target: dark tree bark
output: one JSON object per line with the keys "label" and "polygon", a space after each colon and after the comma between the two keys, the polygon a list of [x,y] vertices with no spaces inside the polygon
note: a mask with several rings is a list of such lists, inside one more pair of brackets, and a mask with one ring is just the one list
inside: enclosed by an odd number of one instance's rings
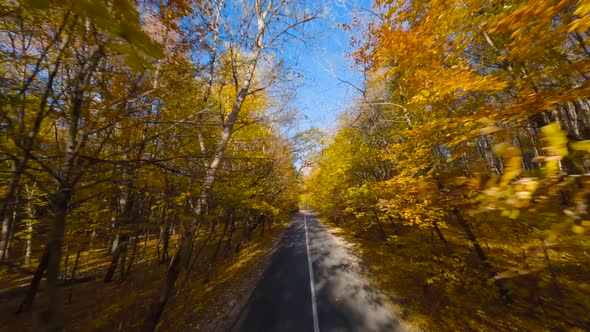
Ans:
{"label": "dark tree bark", "polygon": [[438,223],[435,221],[433,221],[433,228],[439,238],[444,245],[447,250],[448,255],[453,253],[452,247],[451,249],[450,245],[442,233],[439,227],[438,228]]}
{"label": "dark tree bark", "polygon": [[216,248],[212,257],[212,258],[214,261],[217,257],[221,247],[223,241],[228,231],[229,220],[226,220],[224,223],[224,227],[222,231],[222,233],[217,242],[216,247]]}
{"label": "dark tree bark", "polygon": [[123,277],[122,276],[122,281],[124,281],[126,279],[130,272],[133,265],[134,264],[138,249],[139,237],[139,233],[135,238],[135,240],[133,244],[133,247],[130,259],[126,269],[125,268],[125,273]]}
{"label": "dark tree bark", "polygon": [[[121,241],[113,253],[111,263],[108,268],[104,278],[104,282],[111,282],[113,278],[115,272],[118,265],[118,262],[121,256],[127,249],[129,239],[129,235],[125,234],[121,236]],[[123,266],[124,262],[122,265]]]}
{"label": "dark tree bark", "polygon": [[[468,239],[472,245],[484,269],[490,278],[494,278],[497,274],[496,272],[489,262],[487,256],[481,247],[478,241],[469,224],[463,217],[458,209],[454,207],[453,212],[459,224],[464,231]],[[493,282],[498,288],[499,292],[501,296],[505,301],[510,303],[513,302],[508,293],[509,293],[503,284],[501,280],[497,279]]]}
{"label": "dark tree bark", "polygon": [[229,216],[230,227],[225,248],[226,251],[230,249],[231,247],[231,241],[234,233],[236,229],[235,220],[233,217],[233,213],[230,213]]}
{"label": "dark tree bark", "polygon": [[37,292],[39,288],[40,283],[44,273],[47,267],[48,261],[49,250],[50,249],[46,248],[40,260],[32,280],[26,294],[18,308],[17,313],[28,311],[32,305]]}
{"label": "dark tree bark", "polygon": [[[82,250],[80,248],[77,252],[74,264],[72,268],[71,277],[70,275],[70,280],[74,281],[79,261],[80,255]],[[70,287],[69,290],[68,299],[68,303],[71,304],[72,303],[73,291],[73,287]]]}
{"label": "dark tree bark", "polygon": [[171,234],[170,229],[170,225],[168,222],[165,224],[165,228],[162,235],[163,247],[162,246],[161,256],[159,262],[161,264],[165,264],[169,257],[169,243]]}
{"label": "dark tree bark", "polygon": [[388,240],[387,239],[387,234],[385,230],[377,212],[375,212],[373,213],[374,219],[378,227],[380,236],[382,241]]}

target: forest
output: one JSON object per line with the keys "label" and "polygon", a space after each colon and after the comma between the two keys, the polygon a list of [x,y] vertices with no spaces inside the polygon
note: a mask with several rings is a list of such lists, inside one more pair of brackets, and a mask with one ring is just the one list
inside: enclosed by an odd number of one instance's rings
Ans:
{"label": "forest", "polygon": [[404,314],[431,331],[582,331],[590,328],[589,239],[590,224],[588,206],[590,195],[590,90],[589,1],[518,0],[514,1],[378,0],[375,6],[380,9],[378,19],[343,27],[361,36],[353,40],[356,50],[353,56],[365,78],[363,86],[354,86],[362,97],[341,116],[339,127],[318,156],[311,176],[306,182],[306,200],[353,242],[358,243],[378,284],[395,294]]}
{"label": "forest", "polygon": [[[247,284],[258,281],[275,247],[299,209],[313,209],[329,230],[353,245],[365,265],[367,278],[387,295],[397,315],[423,331],[584,331],[590,329],[590,31],[590,0],[368,0],[352,21],[337,25],[348,36],[352,51],[345,55],[362,78],[361,85],[341,79],[357,96],[331,128],[299,128],[301,114],[294,100],[304,77],[285,53],[309,46],[316,33],[309,25],[332,15],[328,3],[300,0],[2,0],[0,8],[0,331],[228,331],[232,327],[228,312],[240,311],[248,297]],[[308,247],[309,276],[314,280]]]}
{"label": "forest", "polygon": [[[152,331],[160,324],[160,330],[184,330],[189,322],[182,319],[212,309],[207,301],[217,282],[230,282],[242,273],[241,266],[261,257],[266,241],[297,208],[298,194],[295,142],[285,129],[297,118],[289,106],[290,88],[295,80],[291,67],[274,55],[277,47],[304,34],[303,26],[318,16],[291,1],[259,1],[227,3],[216,1],[7,0],[0,3],[0,141],[2,199],[0,209],[2,228],[0,247],[1,260],[2,318],[0,330],[110,330],[130,328]],[[174,299],[173,310],[163,317],[166,306]],[[187,311],[182,305],[195,307]]]}

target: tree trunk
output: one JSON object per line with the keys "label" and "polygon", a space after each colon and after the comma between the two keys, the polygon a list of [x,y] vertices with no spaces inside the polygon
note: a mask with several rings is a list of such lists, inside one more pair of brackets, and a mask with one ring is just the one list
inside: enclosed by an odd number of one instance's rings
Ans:
{"label": "tree trunk", "polygon": [[229,217],[230,227],[225,248],[225,251],[229,250],[231,247],[231,241],[234,233],[236,229],[235,221],[233,217],[233,213],[230,213]]}
{"label": "tree trunk", "polygon": [[58,295],[58,284],[61,256],[61,249],[64,240],[65,228],[68,206],[72,193],[72,189],[66,186],[61,188],[55,196],[54,203],[54,216],[48,247],[49,255],[47,269],[47,297],[46,310],[42,315],[42,319],[46,324],[47,331],[61,331],[63,328],[62,305]]}
{"label": "tree trunk", "polygon": [[66,279],[67,278],[67,274],[69,258],[69,246],[66,242],[65,249],[64,260],[64,264],[62,274],[62,279]]}
{"label": "tree trunk", "polygon": [[50,249],[46,248],[43,253],[38,265],[26,294],[18,308],[17,313],[28,311],[32,305],[40,284],[42,278],[45,271],[47,267],[48,261],[49,250]]}
{"label": "tree trunk", "polygon": [[5,214],[4,222],[2,228],[2,246],[0,249],[2,252],[1,262],[9,258],[10,245],[12,241],[15,225],[17,222],[17,212],[16,210],[18,206],[18,193],[17,193],[11,206],[10,210],[6,216]]}
{"label": "tree trunk", "polygon": [[126,279],[130,272],[135,260],[136,255],[138,250],[139,234],[135,237],[135,239],[133,243],[133,247],[130,259],[126,269],[125,275],[122,277],[122,281]]}
{"label": "tree trunk", "polygon": [[142,260],[144,258],[147,251],[148,244],[149,240],[150,231],[149,227],[150,226],[146,227],[144,244],[143,247],[141,257],[138,259]]}
{"label": "tree trunk", "polygon": [[75,278],[76,271],[78,266],[80,255],[82,250],[80,248],[77,252],[74,264],[72,268],[72,270],[71,274],[70,279],[74,280]]}
{"label": "tree trunk", "polygon": [[187,247],[183,248],[182,245],[186,245],[187,241],[181,241],[181,247],[173,257],[168,268],[165,283],[158,298],[151,306],[148,313],[141,330],[144,331],[154,331],[158,323],[167,303],[174,291],[174,286],[181,270],[181,261],[184,257],[183,255],[187,254]]}
{"label": "tree trunk", "polygon": [[0,261],[3,261],[8,258],[8,254],[14,218],[14,213],[16,201],[16,198],[21,177],[24,171],[24,167],[28,158],[25,158],[20,161],[19,165],[13,168],[13,176],[8,186],[8,189],[0,208],[0,220],[2,223],[2,233],[0,236]]}
{"label": "tree trunk", "polygon": [[163,245],[161,255],[159,262],[161,264],[163,264],[168,260],[169,256],[169,250],[170,230],[170,224],[168,221],[165,223],[165,227],[162,235]]}
{"label": "tree trunk", "polygon": [[[26,93],[31,83],[34,79],[41,71],[38,65],[33,71],[32,75],[23,81],[23,85],[20,92],[22,98],[21,109],[21,114],[19,118],[20,135],[19,144],[22,148],[22,157],[16,161],[6,195],[0,208],[0,222],[2,222],[2,233],[0,237],[0,262],[7,258],[10,239],[10,231],[11,225],[7,218],[13,215],[18,190],[20,186],[20,180],[26,169],[30,158],[30,152],[35,144],[37,135],[39,134],[42,122],[46,115],[46,108],[53,90],[52,88],[59,69],[62,64],[62,57],[66,49],[69,49],[72,33],[64,40],[62,34],[65,30],[70,18],[70,13],[63,16],[63,21],[53,39],[48,44],[39,56],[44,57],[53,45],[58,41],[62,41],[61,46],[58,50],[53,66],[48,72],[47,77],[43,80],[45,83],[43,93],[40,99],[38,110],[34,118],[32,127],[25,129],[24,110],[24,105],[26,105]],[[73,29],[76,24],[76,20],[69,26]]]}
{"label": "tree trunk", "polygon": [[215,150],[206,170],[205,175],[195,209],[194,213],[197,218],[193,219],[186,227],[180,243],[179,248],[176,252],[168,269],[167,274],[166,281],[158,299],[152,306],[142,328],[143,331],[154,331],[167,302],[174,291],[175,284],[182,269],[187,268],[190,261],[190,256],[195,233],[203,214],[206,210],[211,188],[215,180],[217,172],[225,154],[226,148],[233,132],[233,128],[238,119],[242,106],[249,91],[263,47],[264,38],[266,27],[266,16],[270,13],[257,5],[256,9],[258,18],[258,30],[252,53],[252,57],[247,66],[243,82],[232,105],[232,109],[227,119],[223,125],[221,135],[215,146]]}
{"label": "tree trunk", "polygon": [[122,240],[121,241],[113,253],[111,263],[108,268],[103,281],[106,283],[111,282],[117,267],[120,256],[127,250],[128,240],[129,236],[127,235],[123,235],[121,236]]}
{"label": "tree trunk", "polygon": [[32,222],[31,217],[30,215],[27,221],[27,236],[25,254],[24,265],[29,265],[30,264],[30,260],[32,248],[33,227],[33,223]]}
{"label": "tree trunk", "polygon": [[449,254],[452,254],[453,251],[450,246],[448,242],[442,233],[438,226],[438,223],[435,221],[433,221],[433,228],[436,233],[441,241],[444,245],[447,250],[448,255]]}
{"label": "tree trunk", "polygon": [[73,291],[73,281],[75,280],[75,276],[79,261],[79,258],[82,250],[80,248],[77,252],[74,264],[72,268],[70,279],[72,282],[72,283],[69,289],[68,299],[68,303],[71,304],[72,303]]}
{"label": "tree trunk", "polygon": [[375,212],[373,213],[374,219],[378,227],[380,235],[382,241],[384,241],[387,239],[387,235],[383,226],[379,218],[379,216],[377,212]]}
{"label": "tree trunk", "polygon": [[[496,276],[497,274],[489,262],[487,257],[485,253],[481,247],[470,226],[467,222],[462,216],[460,212],[457,208],[454,208],[453,211],[459,224],[463,229],[468,239],[472,245],[479,259],[487,274],[492,278]],[[508,294],[508,290],[504,286],[502,280],[496,279],[494,283],[498,288],[500,294],[505,301],[511,303],[512,301]]]}
{"label": "tree trunk", "polygon": [[214,261],[217,256],[221,247],[221,245],[228,231],[229,220],[228,220],[224,223],[224,227],[221,235],[218,241],[217,240],[216,248],[212,257],[212,258]]}

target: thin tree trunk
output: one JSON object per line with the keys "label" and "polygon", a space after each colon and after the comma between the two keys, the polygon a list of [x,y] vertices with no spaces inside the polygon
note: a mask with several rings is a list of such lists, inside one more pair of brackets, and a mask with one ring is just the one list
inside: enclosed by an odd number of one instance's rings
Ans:
{"label": "thin tree trunk", "polygon": [[449,254],[452,254],[453,251],[450,246],[448,242],[442,233],[438,226],[438,223],[435,221],[433,221],[433,228],[436,233],[441,241],[444,245],[447,250],[448,255]]}
{"label": "thin tree trunk", "polygon": [[72,270],[70,278],[72,280],[74,280],[78,265],[80,256],[82,249],[79,249],[77,252],[74,264],[72,268]]}
{"label": "thin tree trunk", "polygon": [[[8,258],[14,227],[16,220],[16,211],[18,204],[18,199],[21,186],[19,185],[21,174],[14,176],[9,186],[9,189],[4,202],[0,216],[3,221],[2,228],[2,232],[0,240],[0,246],[1,254],[0,261],[4,261]],[[18,169],[14,171],[18,173]]]}
{"label": "thin tree trunk", "polygon": [[170,224],[167,220],[165,226],[163,233],[163,244],[160,261],[159,260],[160,264],[163,264],[168,260],[169,256],[169,252],[170,230]]}
{"label": "thin tree trunk", "polygon": [[72,268],[71,276],[70,279],[72,282],[72,283],[69,288],[68,301],[69,305],[70,304],[72,303],[73,291],[73,281],[75,280],[75,276],[79,261],[79,259],[82,249],[79,249],[77,252],[74,264]]}
{"label": "thin tree trunk", "polygon": [[[220,165],[239,113],[249,89],[260,53],[261,49],[258,49],[254,55],[254,60],[250,63],[244,84],[238,94],[227,122],[223,127],[222,134],[215,150],[214,156],[206,172],[204,180],[194,214],[202,218],[201,213],[205,210],[207,202],[209,198],[209,193],[216,176],[217,170]],[[187,227],[184,235],[181,239],[181,243],[168,269],[166,281],[159,298],[152,306],[142,328],[143,331],[154,331],[166,304],[173,293],[175,284],[181,270],[187,264],[197,224],[194,220]]]}
{"label": "thin tree trunk", "polygon": [[72,103],[69,114],[68,133],[66,146],[64,154],[64,160],[59,173],[59,178],[56,178],[58,185],[53,204],[54,214],[53,223],[50,235],[48,264],[47,269],[47,297],[46,310],[42,317],[46,325],[46,330],[50,332],[63,330],[62,304],[58,296],[58,279],[61,257],[61,249],[64,239],[69,204],[74,192],[75,181],[74,172],[78,153],[84,142],[84,138],[80,136],[80,124],[85,92],[90,83],[90,79],[103,55],[103,50],[101,46],[96,46],[88,59],[81,67],[75,78],[76,84],[74,90]]}
{"label": "thin tree trunk", "polygon": [[[112,238],[111,245],[110,253],[113,254],[119,246],[120,244],[120,235],[118,231],[114,231],[116,232]],[[112,226],[113,229],[115,224],[113,221]]]}
{"label": "thin tree trunk", "polygon": [[387,239],[387,235],[383,226],[379,218],[379,216],[377,212],[375,212],[373,213],[374,219],[378,227],[381,239],[384,241]]}
{"label": "thin tree trunk", "polygon": [[127,250],[124,250],[122,253],[121,258],[121,262],[119,272],[120,270],[119,280],[122,281],[124,280],[126,271],[126,266]]}
{"label": "thin tree trunk", "polygon": [[[143,331],[154,331],[158,323],[166,305],[174,290],[174,286],[181,270],[181,260],[188,249],[180,249],[173,257],[168,268],[163,288],[159,297],[151,306],[142,328]],[[187,241],[181,241],[183,244]]]}
{"label": "thin tree trunk", "polygon": [[24,264],[29,266],[30,262],[32,247],[33,227],[32,219],[31,221],[30,216],[27,222],[27,236],[25,254]]}
{"label": "thin tree trunk", "polygon": [[64,265],[62,273],[62,279],[66,279],[67,278],[67,274],[69,257],[69,246],[66,242],[65,248],[64,261]]}
{"label": "thin tree trunk", "polygon": [[0,261],[5,261],[8,257],[8,253],[10,242],[12,226],[15,206],[17,186],[20,181],[20,175],[15,174],[9,185],[9,187],[0,211],[0,217],[2,221],[2,232],[0,240],[0,248],[1,252]]}
{"label": "thin tree trunk", "polygon": [[146,227],[145,238],[143,247],[141,257],[138,259],[142,260],[144,258],[147,251],[147,250],[149,239],[150,232],[149,227]]}
{"label": "thin tree trunk", "polygon": [[118,246],[113,253],[111,262],[103,280],[106,283],[111,282],[117,267],[119,259],[124,252],[127,248],[128,242],[128,235],[122,235],[127,238],[125,238],[120,242]]}
{"label": "thin tree trunk", "polygon": [[[3,224],[3,233],[0,239],[0,261],[2,261],[7,257],[10,238],[10,222],[6,219],[13,214],[17,190],[20,186],[20,180],[26,169],[31,155],[31,151],[34,145],[43,120],[47,114],[45,110],[48,104],[53,88],[54,80],[62,63],[62,57],[66,49],[69,49],[69,45],[73,34],[70,34],[59,49],[53,67],[44,81],[45,88],[39,102],[39,107],[31,128],[25,129],[24,116],[24,108],[27,90],[37,75],[42,71],[40,65],[43,58],[46,57],[50,49],[60,40],[62,40],[62,34],[65,30],[70,17],[69,11],[64,17],[54,39],[50,41],[42,52],[33,72],[23,83],[22,89],[20,93],[22,97],[21,115],[19,115],[19,124],[21,137],[19,140],[22,147],[22,157],[17,161],[13,170],[13,176],[10,181],[6,195],[0,208],[0,220]],[[78,22],[75,18],[69,28],[73,29]]]}
{"label": "thin tree trunk", "polygon": [[46,248],[39,262],[32,280],[26,294],[18,308],[17,313],[28,311],[32,305],[37,292],[39,288],[40,283],[44,273],[47,267],[48,263],[49,248]]}
{"label": "thin tree trunk", "polygon": [[226,245],[225,247],[225,251],[229,250],[231,247],[231,241],[234,233],[236,229],[235,220],[233,217],[233,213],[231,213],[229,214],[230,226],[229,233],[227,239]]}
{"label": "thin tree trunk", "polygon": [[133,244],[133,247],[130,259],[129,258],[129,263],[126,269],[125,275],[123,276],[122,280],[125,280],[129,274],[134,263],[135,259],[138,249],[139,235],[137,235]]}
{"label": "thin tree trunk", "polygon": [[[65,41],[59,51],[54,65],[46,79],[45,88],[39,102],[39,107],[32,126],[29,130],[25,130],[24,116],[20,116],[20,125],[22,137],[19,141],[22,146],[22,156],[17,162],[14,169],[13,176],[8,186],[8,190],[0,208],[0,220],[3,224],[2,231],[6,230],[0,240],[0,250],[2,250],[0,261],[4,260],[8,254],[8,248],[10,240],[11,225],[7,218],[13,215],[14,206],[17,190],[20,186],[20,180],[27,167],[36,138],[39,133],[43,120],[47,114],[45,111],[51,94],[54,80],[61,65],[64,52],[69,46],[71,39],[71,34]],[[70,14],[65,15],[54,39],[47,44],[47,48],[43,51],[36,65],[32,75],[24,82],[21,92],[23,98],[22,105],[24,107],[25,103],[26,92],[29,86],[37,75],[41,72],[41,61],[47,55],[50,48],[63,37],[61,35],[64,31],[69,20]],[[72,29],[76,26],[76,20],[75,18],[69,28]],[[20,111],[24,114],[24,108]]]}
{"label": "thin tree trunk", "polygon": [[[210,162],[207,167],[195,209],[195,216],[200,220],[207,208],[210,191],[217,175],[217,171],[223,159],[225,152],[244,102],[249,92],[261,53],[264,47],[263,43],[268,22],[266,21],[271,8],[261,8],[262,4],[257,1],[255,10],[257,15],[257,33],[252,51],[251,59],[247,65],[243,82],[232,105],[232,109],[223,126],[221,134],[215,146],[214,152]],[[157,300],[152,306],[142,328],[143,331],[154,331],[168,301],[174,292],[176,281],[182,269],[186,269],[189,264],[195,233],[201,221],[193,220],[185,228],[179,247],[174,256],[167,272],[166,281]]]}
{"label": "thin tree trunk", "polygon": [[49,253],[47,269],[47,303],[45,311],[42,316],[42,319],[46,324],[47,331],[61,331],[63,328],[62,305],[58,296],[58,290],[57,290],[59,275],[61,256],[61,249],[64,240],[65,228],[67,214],[69,201],[71,197],[71,189],[66,187],[56,193],[53,205],[55,210],[48,248]]}
{"label": "thin tree trunk", "polygon": [[[453,211],[459,224],[463,229],[468,239],[471,243],[484,269],[491,279],[497,275],[494,269],[491,265],[485,253],[481,247],[470,226],[467,222],[462,216],[458,208],[454,208]],[[505,301],[511,303],[512,301],[508,294],[508,290],[504,286],[501,280],[497,279],[494,282],[498,288],[500,294]]]}
{"label": "thin tree trunk", "polygon": [[224,223],[224,227],[221,235],[218,241],[217,240],[216,248],[212,257],[212,258],[214,261],[217,256],[221,247],[221,245],[228,231],[229,221],[229,220]]}

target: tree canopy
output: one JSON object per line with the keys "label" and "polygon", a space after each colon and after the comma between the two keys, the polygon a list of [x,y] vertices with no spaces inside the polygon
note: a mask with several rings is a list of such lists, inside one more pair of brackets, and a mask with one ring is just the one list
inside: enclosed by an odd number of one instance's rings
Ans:
{"label": "tree canopy", "polygon": [[[589,305],[585,282],[575,275],[585,269],[566,271],[568,264],[587,265],[588,257],[577,250],[587,244],[590,117],[588,95],[588,1],[394,1],[375,1],[375,18],[356,28],[365,37],[353,41],[358,48],[353,55],[359,68],[368,69],[361,98],[342,116],[336,135],[316,157],[315,168],[306,183],[311,205],[342,228],[350,230],[365,246],[383,284],[417,302],[415,314],[426,317],[429,305],[437,308],[435,317],[423,318],[448,330],[515,329],[536,329],[536,322],[521,318],[526,311],[548,329],[582,328],[589,322],[580,316]],[[503,315],[509,315],[501,328],[498,322],[485,322],[487,316],[497,320]],[[464,314],[464,310],[477,310],[477,314]],[[412,277],[414,281],[393,283]]]}

